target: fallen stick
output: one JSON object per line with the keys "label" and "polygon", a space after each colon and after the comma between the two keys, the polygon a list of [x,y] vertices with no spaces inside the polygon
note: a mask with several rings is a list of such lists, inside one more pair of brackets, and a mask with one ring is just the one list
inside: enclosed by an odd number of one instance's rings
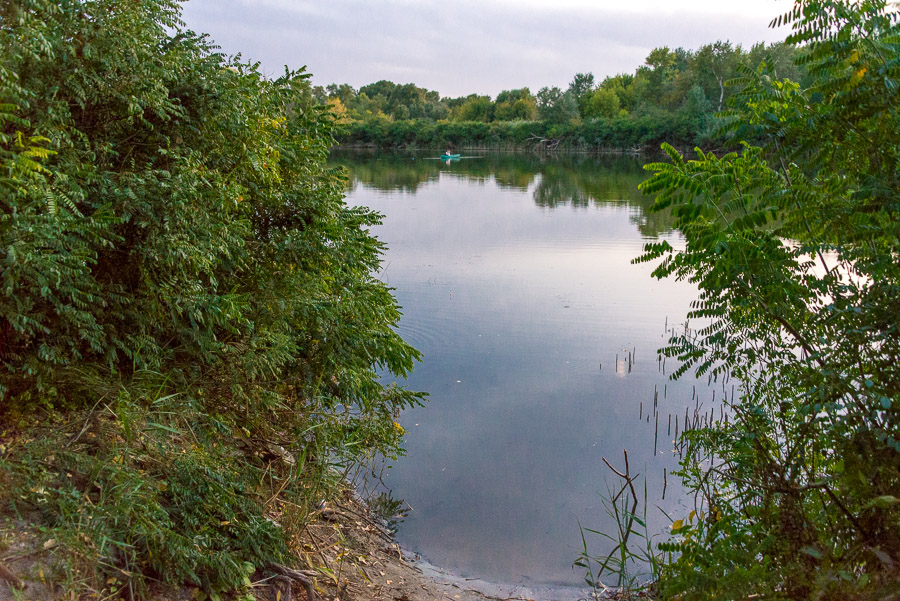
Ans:
{"label": "fallen stick", "polygon": [[5,580],[9,582],[13,588],[20,590],[25,590],[25,583],[7,568],[4,564],[0,563],[0,579]]}
{"label": "fallen stick", "polygon": [[[269,564],[268,569],[274,572],[278,575],[286,579],[300,582],[304,587],[307,593],[308,601],[316,601],[312,578],[314,577],[314,573],[306,571],[297,570],[278,564]],[[287,601],[291,601],[289,595]]]}
{"label": "fallen stick", "polygon": [[377,532],[389,542],[393,542],[393,538],[390,533],[385,531],[385,528],[366,515],[342,504],[335,503],[340,507],[346,511],[350,512],[357,516],[375,528]]}

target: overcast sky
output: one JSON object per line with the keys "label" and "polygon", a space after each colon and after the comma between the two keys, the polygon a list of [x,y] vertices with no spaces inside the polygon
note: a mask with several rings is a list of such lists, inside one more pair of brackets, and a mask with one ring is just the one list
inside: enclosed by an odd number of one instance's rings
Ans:
{"label": "overcast sky", "polygon": [[474,93],[495,95],[502,90],[528,86],[535,92],[543,86],[566,86],[576,72],[593,72],[598,82],[608,75],[635,70],[654,46],[695,48],[722,38],[747,47],[758,41],[774,42],[783,39],[788,31],[768,29],[769,20],[793,6],[788,0],[308,0],[188,0],[183,11],[188,28],[210,34],[226,54],[241,53],[245,59],[260,61],[265,74],[280,75],[285,65],[296,68],[306,65],[315,84],[348,83],[356,88],[385,78],[398,83],[413,83],[451,97]]}

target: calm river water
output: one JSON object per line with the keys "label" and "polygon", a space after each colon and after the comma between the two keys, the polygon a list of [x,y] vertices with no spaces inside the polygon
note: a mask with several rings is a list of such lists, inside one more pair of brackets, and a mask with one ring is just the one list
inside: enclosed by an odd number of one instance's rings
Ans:
{"label": "calm river water", "polygon": [[[425,356],[407,383],[410,388],[430,393],[429,404],[402,414],[408,454],[386,469],[385,484],[412,508],[397,532],[399,541],[426,561],[462,577],[517,585],[533,590],[584,585],[584,570],[571,567],[582,548],[579,526],[612,532],[615,526],[603,508],[601,497],[618,481],[600,458],[622,468],[624,448],[629,450],[632,474],[640,471],[639,488],[647,484],[651,530],[663,531],[669,523],[656,504],[677,518],[688,512],[674,478],[669,475],[666,500],[662,502],[663,472],[678,468],[672,449],[675,416],[695,409],[694,382],[671,382],[662,372],[656,351],[666,341],[665,328],[681,323],[696,292],[691,284],[651,278],[652,266],[631,264],[646,241],[661,238],[680,243],[665,215],[648,215],[649,202],[636,188],[645,175],[637,159],[492,155],[446,163],[420,155],[335,153],[333,161],[350,169],[349,204],[369,206],[386,216],[374,233],[389,246],[380,277],[393,288],[404,313],[399,332]],[[600,537],[587,539],[595,554],[610,547]],[[714,406],[705,393],[704,410]]]}

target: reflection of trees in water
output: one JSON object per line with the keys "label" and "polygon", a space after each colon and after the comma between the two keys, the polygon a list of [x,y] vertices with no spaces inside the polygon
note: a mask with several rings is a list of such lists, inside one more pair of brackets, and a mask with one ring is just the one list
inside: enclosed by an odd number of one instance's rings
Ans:
{"label": "reflection of trees in water", "polygon": [[340,150],[333,152],[332,163],[346,167],[349,171],[351,188],[361,184],[383,191],[396,191],[415,192],[423,185],[437,180],[442,172],[447,176],[483,183],[493,181],[502,189],[528,190],[539,171],[540,163],[528,160],[520,156],[502,156],[494,155],[453,162],[449,167],[442,161],[421,157],[415,158],[395,153],[375,153],[363,151],[347,151]]}
{"label": "reflection of trees in water", "polygon": [[347,168],[349,175],[349,182],[352,190],[358,185],[365,185],[383,191],[401,191],[414,193],[425,183],[438,180],[439,169],[424,169],[409,157],[402,161],[400,156],[390,155],[380,155],[376,158],[367,153],[353,153],[341,152],[332,154],[332,163]]}
{"label": "reflection of trees in water", "polygon": [[581,188],[577,182],[559,177],[559,174],[547,173],[542,173],[533,193],[533,198],[536,205],[545,208],[553,209],[568,205],[575,207],[585,207],[589,206],[591,199]]}
{"label": "reflection of trees in water", "polygon": [[654,237],[672,230],[673,218],[668,210],[650,214],[649,209],[653,203],[653,198],[644,196],[637,187],[646,176],[638,159],[621,159],[611,161],[596,160],[574,163],[545,164],[533,195],[535,203],[539,206],[554,209],[560,207],[586,208],[590,206],[626,206],[631,213],[630,219],[644,236]]}
{"label": "reflection of trees in water", "polygon": [[441,174],[483,184],[492,180],[501,188],[524,192],[533,186],[532,194],[535,205],[555,211],[567,206],[578,209],[593,206],[614,205],[627,207],[631,212],[631,220],[644,236],[654,237],[673,229],[670,212],[648,213],[654,199],[642,195],[637,186],[645,177],[641,160],[632,157],[573,155],[491,154],[477,159],[461,160],[448,166],[440,161],[393,153],[380,153],[338,150],[333,154],[332,162],[348,168],[351,188],[362,184],[382,191],[401,191],[413,193],[425,184],[436,181]]}

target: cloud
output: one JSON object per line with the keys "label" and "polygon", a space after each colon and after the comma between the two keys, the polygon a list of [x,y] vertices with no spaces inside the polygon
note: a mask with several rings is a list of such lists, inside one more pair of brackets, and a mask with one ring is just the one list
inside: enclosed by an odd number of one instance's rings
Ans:
{"label": "cloud", "polygon": [[[744,44],[782,39],[785,33],[767,29],[770,17],[784,11],[774,1],[735,2],[636,0],[624,2],[561,0],[550,7],[535,0],[459,0],[441,3],[392,0],[365,2],[360,0],[300,1],[276,0],[192,0],[185,5],[184,18],[190,28],[211,34],[227,54],[241,52],[245,59],[260,60],[266,73],[281,73],[285,64],[293,68],[307,65],[317,84],[348,83],[356,87],[382,79],[413,83],[452,96],[474,93],[496,95],[500,90],[528,86],[535,90],[546,85],[565,86],[576,72],[592,71],[598,79],[620,72],[632,72],[655,46],[695,48],[721,38]],[[743,12],[722,7],[745,6]]]}

